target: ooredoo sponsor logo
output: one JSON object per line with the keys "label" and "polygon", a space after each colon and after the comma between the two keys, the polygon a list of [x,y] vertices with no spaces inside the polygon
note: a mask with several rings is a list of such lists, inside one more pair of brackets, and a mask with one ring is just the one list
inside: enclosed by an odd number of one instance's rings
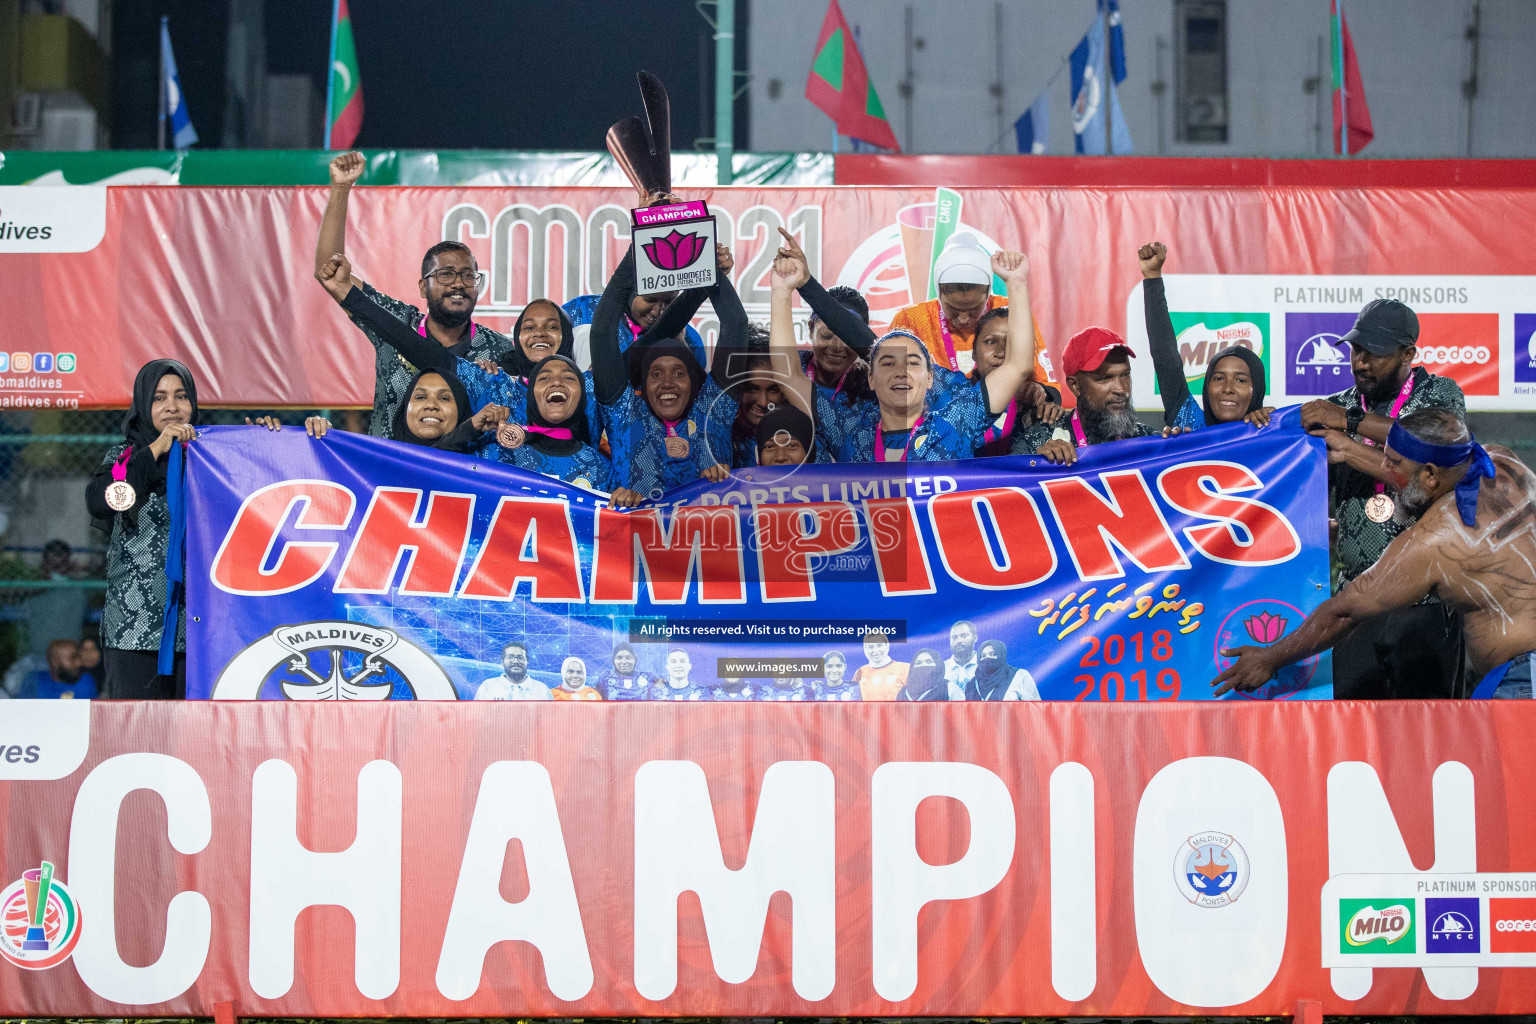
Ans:
{"label": "ooredoo sponsor logo", "polygon": [[1420,331],[1417,360],[1428,372],[1456,379],[1465,394],[1496,396],[1499,392],[1499,318],[1497,313],[1419,313]]}
{"label": "ooredoo sponsor logo", "polygon": [[1495,898],[1489,900],[1489,950],[1494,953],[1536,953],[1536,899],[1524,898]]}

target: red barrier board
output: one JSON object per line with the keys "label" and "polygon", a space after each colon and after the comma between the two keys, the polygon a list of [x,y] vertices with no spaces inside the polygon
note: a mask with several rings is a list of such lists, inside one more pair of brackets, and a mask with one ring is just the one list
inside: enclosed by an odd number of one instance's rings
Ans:
{"label": "red barrier board", "polygon": [[[1020,247],[1030,255],[1036,317],[1054,357],[1073,333],[1093,323],[1123,331],[1144,352],[1135,250],[1152,238],[1169,244],[1169,303],[1197,331],[1238,318],[1257,324],[1273,397],[1282,403],[1309,399],[1310,370],[1337,368],[1337,352],[1317,346],[1338,334],[1333,324],[1304,328],[1318,317],[1351,317],[1372,297],[1399,297],[1423,314],[1493,317],[1494,336],[1463,342],[1482,328],[1423,334],[1431,368],[1462,380],[1473,409],[1529,409],[1536,394],[1536,277],[1529,276],[1528,239],[1536,234],[1536,183],[1520,188],[1512,171],[1494,175],[1510,187],[1467,187],[1459,169],[1444,182],[1410,188],[1302,184],[1207,188],[1183,183],[1117,185],[961,188],[961,223],[989,246]],[[204,403],[244,406],[337,407],[371,404],[375,353],[313,279],[314,245],[327,193],[323,188],[48,188],[0,187],[0,212],[24,233],[0,239],[0,321],[8,326],[0,355],[0,409],[124,406],[135,370],[150,358],[174,354],[192,367]],[[358,188],[352,197],[347,249],[358,274],[390,295],[417,302],[420,254],[443,237],[469,243],[486,275],[476,319],[506,331],[530,297],[568,298],[601,290],[628,237],[633,196],[619,188]],[[768,276],[781,225],[798,234],[819,278],[860,288],[881,327],[904,305],[927,296],[935,199],[932,187],[710,188],[685,198],[705,200],[716,217],[720,240],[735,249],[734,279],[750,315],[767,319]],[[1138,406],[1158,409],[1147,359],[1138,360]],[[1185,364],[1191,376],[1205,369],[1192,355]]]}
{"label": "red barrier board", "polygon": [[1339,1014],[1528,1013],[1535,1007],[1536,945],[1527,940],[1536,900],[1536,779],[1529,749],[1536,708],[1528,702],[1103,706],[1062,705],[748,705],[125,703],[11,702],[1,752],[0,1014],[34,1016],[207,1015],[218,1002],[249,1016],[1124,1016],[1286,1014],[1302,999]]}

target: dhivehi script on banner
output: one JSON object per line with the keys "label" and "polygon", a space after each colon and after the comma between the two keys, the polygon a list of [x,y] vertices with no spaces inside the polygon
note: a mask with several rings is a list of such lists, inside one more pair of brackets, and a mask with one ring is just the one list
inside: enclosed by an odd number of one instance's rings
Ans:
{"label": "dhivehi script on banner", "polygon": [[[190,447],[187,557],[189,696],[240,699],[468,699],[501,671],[505,646],[522,643],[532,680],[559,686],[566,658],[580,658],[590,682],[609,669],[617,643],[632,644],[641,673],[673,683],[669,699],[724,699],[775,697],[771,677],[796,676],[803,699],[846,699],[854,694],[817,688],[825,673],[851,682],[864,666],[863,699],[892,699],[895,687],[870,684],[879,658],[908,665],[922,649],[949,659],[951,627],[972,623],[977,647],[999,641],[1045,700],[1162,701],[1208,698],[1228,647],[1275,643],[1328,596],[1326,463],[1320,447],[1287,411],[1261,431],[1242,424],[1090,447],[1072,468],[1027,456],[907,465],[830,465],[739,470],[721,484],[690,484],[639,510],[616,510],[599,494],[483,460],[336,432],[322,439],[241,427],[206,429]],[[1332,696],[1327,655],[1292,666],[1261,691],[1232,699]],[[888,655],[865,650],[871,628],[887,632]],[[820,672],[837,654],[845,672]]]}

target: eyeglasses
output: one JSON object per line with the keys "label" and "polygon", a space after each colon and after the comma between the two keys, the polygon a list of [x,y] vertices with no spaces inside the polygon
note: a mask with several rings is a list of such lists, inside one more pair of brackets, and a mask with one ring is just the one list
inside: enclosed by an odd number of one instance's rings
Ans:
{"label": "eyeglasses", "polygon": [[478,286],[480,272],[474,269],[456,270],[449,268],[440,268],[425,275],[445,288],[459,282],[466,286]]}

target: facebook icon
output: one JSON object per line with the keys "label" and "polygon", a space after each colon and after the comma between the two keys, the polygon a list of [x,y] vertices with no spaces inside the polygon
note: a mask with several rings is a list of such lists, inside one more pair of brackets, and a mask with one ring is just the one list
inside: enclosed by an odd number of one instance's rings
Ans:
{"label": "facebook icon", "polygon": [[34,372],[43,373],[49,373],[53,372],[53,357],[52,353],[35,353],[33,363]]}

